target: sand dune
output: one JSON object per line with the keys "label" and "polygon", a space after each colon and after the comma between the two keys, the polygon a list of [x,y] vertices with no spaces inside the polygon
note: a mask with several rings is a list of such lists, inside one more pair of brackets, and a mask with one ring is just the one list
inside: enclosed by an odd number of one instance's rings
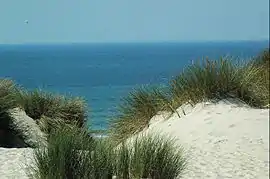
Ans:
{"label": "sand dune", "polygon": [[[170,135],[176,139],[178,144],[184,146],[189,158],[189,164],[184,179],[209,178],[218,179],[229,178],[233,178],[237,179],[242,178],[267,179],[269,175],[269,109],[254,109],[240,103],[231,103],[228,101],[221,101],[217,103],[200,103],[193,107],[186,105],[178,109],[181,116],[180,119],[176,113],[164,120],[165,114],[161,114],[154,117],[151,121],[150,127],[141,133],[158,132]],[[0,178],[12,178],[17,179],[27,178],[24,171],[25,167],[24,162],[30,162],[32,154],[32,149],[8,149],[0,148]],[[184,110],[187,115],[182,115]]]}
{"label": "sand dune", "polygon": [[[221,101],[215,104],[211,103],[203,103],[197,104],[194,108],[188,105],[184,106],[178,110],[181,115],[181,119],[175,114],[164,121],[164,115],[155,116],[151,121],[150,128],[143,132],[160,132],[170,135],[176,139],[178,144],[186,148],[189,159],[189,164],[184,179],[205,178],[236,178],[234,179],[242,178],[267,179],[269,176],[269,109],[254,109],[240,103],[234,104],[227,101]],[[181,112],[184,110],[186,115]]]}

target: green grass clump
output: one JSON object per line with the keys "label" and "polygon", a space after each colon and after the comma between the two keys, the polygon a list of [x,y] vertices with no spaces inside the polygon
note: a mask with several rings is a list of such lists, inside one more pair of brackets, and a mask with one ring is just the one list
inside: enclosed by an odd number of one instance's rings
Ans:
{"label": "green grass clump", "polygon": [[265,106],[269,107],[269,103],[270,103],[269,99],[270,83],[270,49],[268,48],[262,52],[256,57],[252,60],[252,65],[260,69],[260,73],[257,75],[262,79],[262,83],[263,89],[261,93],[259,93],[265,101],[264,103],[266,104]]}
{"label": "green grass clump", "polygon": [[184,155],[182,147],[175,145],[175,141],[171,139],[164,136],[158,135],[142,135],[134,138],[134,141],[124,142],[126,143],[121,143],[120,148],[116,152],[116,156],[118,156],[116,162],[116,175],[120,178],[127,179],[131,178],[138,179],[142,178],[165,179],[173,179],[181,176],[186,167],[187,161]]}
{"label": "green grass clump", "polygon": [[14,99],[13,100],[13,95],[15,91],[15,85],[11,80],[5,79],[0,79],[0,116],[5,114],[7,110],[12,108],[16,106],[16,103]]}
{"label": "green grass clump", "polygon": [[264,81],[265,79],[266,85],[270,86],[267,84],[269,84],[269,80],[270,64],[270,49],[268,48],[263,51],[256,57],[252,60],[253,65],[259,68],[262,68],[263,69],[263,73],[260,75],[264,76]]}
{"label": "green grass clump", "polygon": [[265,98],[259,94],[265,94],[266,92],[263,78],[260,75],[263,69],[247,64],[235,64],[232,59],[222,58],[220,60],[214,61],[206,60],[202,61],[202,64],[197,63],[190,66],[182,73],[178,76],[172,80],[171,85],[172,99],[175,106],[180,106],[186,102],[190,101],[195,104],[202,101],[207,100],[216,100],[230,98],[237,98],[252,106],[259,107],[266,105]]}
{"label": "green grass clump", "polygon": [[41,149],[36,149],[34,153],[35,162],[28,172],[31,177],[37,179],[47,179],[51,178],[66,179],[109,179],[114,176],[125,179],[139,179],[149,175],[152,178],[161,179],[165,178],[169,179],[173,179],[182,174],[186,166],[186,162],[182,148],[179,148],[174,145],[174,141],[160,136],[141,136],[136,138],[134,142],[128,143],[123,143],[118,147],[113,146],[107,139],[94,140],[88,136],[88,133],[81,128],[73,127],[61,127],[63,128],[53,131],[48,139],[48,147]]}
{"label": "green grass clump", "polygon": [[48,144],[46,148],[41,148],[35,149],[34,156],[34,166],[30,167],[29,175],[33,178],[40,179],[46,179],[55,178],[60,179],[87,178],[86,176],[89,164],[88,156],[88,153],[82,152],[82,150],[87,149],[92,149],[94,146],[94,141],[86,134],[88,133],[81,128],[75,127],[71,128],[67,126],[62,126],[60,129],[52,131],[48,138]]}
{"label": "green grass clump", "polygon": [[166,95],[162,93],[163,92],[156,87],[141,87],[131,92],[127,97],[123,98],[122,103],[119,108],[119,114],[111,122],[110,133],[113,137],[113,138],[117,140],[122,141],[132,135],[144,129],[148,124],[151,118],[155,115],[160,111],[169,109],[169,101]]}
{"label": "green grass clump", "polygon": [[78,125],[82,126],[85,124],[86,116],[86,107],[85,103],[82,99],[78,98],[69,98],[62,96],[50,93],[39,90],[31,91],[27,91],[21,90],[16,100],[25,111],[28,116],[36,120],[40,120],[44,116],[48,117],[52,119],[61,119],[68,123],[76,122]]}

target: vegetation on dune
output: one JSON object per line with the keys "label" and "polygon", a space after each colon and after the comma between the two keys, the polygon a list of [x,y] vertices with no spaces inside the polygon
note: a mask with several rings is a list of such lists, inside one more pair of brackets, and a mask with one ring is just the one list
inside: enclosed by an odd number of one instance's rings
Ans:
{"label": "vegetation on dune", "polygon": [[270,77],[269,79],[270,71],[270,49],[268,48],[258,55],[258,57],[257,57],[251,61],[252,65],[256,67],[260,68],[260,73],[259,75],[262,79],[262,86],[264,87],[264,91],[268,91],[266,92],[261,92],[260,94],[265,100],[265,104],[268,104],[265,106],[269,107],[270,100],[269,97]]}
{"label": "vegetation on dune", "polygon": [[35,120],[44,133],[49,134],[51,129],[55,127],[59,122],[61,120],[65,121],[65,123],[72,124],[76,123],[77,126],[83,127],[86,123],[86,106],[84,101],[80,98],[75,98],[62,96],[38,90],[32,91],[27,91],[20,87],[14,84],[13,81],[5,79],[0,79],[0,136],[1,134],[0,142],[0,146],[16,146],[15,142],[18,143],[18,139],[21,141],[25,141],[24,134],[25,131],[20,131],[18,127],[14,125],[14,121],[10,116],[9,110],[18,107],[22,108],[26,113],[30,117]]}
{"label": "vegetation on dune", "polygon": [[170,89],[172,94],[172,99],[175,106],[181,106],[184,102],[191,101],[195,103],[201,101],[205,98],[221,97],[224,96],[231,86],[231,82],[232,83],[231,79],[235,77],[236,67],[230,62],[222,59],[219,61],[211,61],[207,59],[201,63],[196,63],[186,68],[185,71],[171,81]]}
{"label": "vegetation on dune", "polygon": [[28,171],[31,178],[38,178],[42,179],[42,178],[46,179],[51,178],[77,178],[74,176],[82,176],[81,173],[85,173],[86,168],[83,168],[83,162],[85,161],[83,153],[79,155],[81,149],[86,149],[90,148],[94,146],[94,141],[88,137],[86,131],[80,128],[70,128],[70,126],[65,125],[58,128],[58,127],[52,130],[48,138],[48,143],[46,148],[39,148],[35,150],[34,155],[34,166],[30,166],[30,171]]}
{"label": "vegetation on dune", "polygon": [[140,135],[127,142],[121,143],[120,146],[116,152],[117,159],[116,162],[116,175],[120,178],[127,178],[125,179],[134,178],[146,178],[161,179],[165,178],[172,179],[177,177],[181,177],[186,167],[187,161],[182,147],[175,145],[175,141],[167,137],[160,135],[153,134],[151,135]]}
{"label": "vegetation on dune", "polygon": [[[11,121],[8,110],[17,106],[15,101],[14,98],[14,94],[16,90],[16,86],[11,80],[5,79],[0,79],[0,146],[5,147],[9,147],[13,145],[13,141],[15,140],[15,137],[22,139],[25,137],[18,131],[14,130],[14,127]],[[9,133],[6,132],[9,131]]]}
{"label": "vegetation on dune", "polygon": [[111,122],[111,128],[110,132],[114,139],[120,141],[120,142],[132,135],[144,129],[148,124],[151,118],[159,112],[165,110],[169,110],[169,102],[168,98],[159,88],[155,87],[148,87],[144,86],[131,92],[127,97],[123,98],[122,103],[119,107],[119,114]]}
{"label": "vegetation on dune", "polygon": [[268,49],[249,62],[241,62],[229,57],[224,57],[217,60],[213,60],[205,59],[189,66],[180,74],[170,81],[170,86],[166,89],[151,88],[147,89],[143,88],[134,91],[127,97],[123,99],[123,103],[119,111],[120,115],[116,116],[111,122],[110,128],[111,134],[116,140],[122,141],[131,135],[139,132],[148,126],[150,119],[160,111],[178,112],[175,110],[185,103],[195,104],[202,101],[209,100],[215,101],[218,100],[232,98],[236,98],[251,106],[260,108],[269,107],[269,49]]}
{"label": "vegetation on dune", "polygon": [[202,61],[202,64],[197,63],[190,66],[181,74],[172,80],[171,87],[172,99],[177,107],[188,101],[190,101],[195,104],[199,102],[204,100],[233,98],[237,98],[248,104],[252,106],[259,107],[266,105],[264,97],[259,94],[266,94],[266,89],[264,89],[265,80],[261,77],[262,69],[248,64],[234,64],[231,59],[221,58],[220,60],[214,61],[206,60]]}
{"label": "vegetation on dune", "polygon": [[135,139],[135,142],[129,143],[122,143],[120,147],[115,147],[107,139],[97,140],[89,139],[87,132],[81,128],[73,127],[61,127],[63,128],[53,131],[48,140],[48,148],[36,149],[34,155],[35,161],[29,172],[32,178],[42,179],[53,178],[73,179],[80,178],[91,179],[102,178],[106,179],[111,178],[114,176],[125,179],[145,178],[150,176],[152,178],[161,179],[165,178],[172,179],[182,174],[186,165],[186,161],[181,147],[179,148],[174,145],[174,141],[160,136],[144,136]]}
{"label": "vegetation on dune", "polygon": [[269,68],[270,66],[270,49],[268,49],[270,48],[266,49],[263,51],[256,57],[255,58],[253,61],[254,61],[255,65],[263,67],[267,70],[270,70]]}
{"label": "vegetation on dune", "polygon": [[13,93],[15,90],[15,85],[11,80],[5,79],[0,79],[0,117],[5,114],[7,110],[12,108],[16,106],[16,103],[14,99],[13,98]]}
{"label": "vegetation on dune", "polygon": [[13,81],[5,79],[0,79],[0,115],[4,111],[11,108],[20,107],[25,110],[27,115],[35,120],[39,120],[44,116],[51,118],[59,118],[67,122],[67,123],[71,123],[76,122],[79,126],[83,126],[85,124],[87,107],[85,102],[82,98],[74,97],[70,97],[54,94],[49,92],[45,92],[40,90],[28,91],[21,88],[14,84]]}
{"label": "vegetation on dune", "polygon": [[62,119],[68,123],[75,122],[82,127],[85,123],[86,117],[86,104],[82,99],[78,98],[69,98],[62,96],[50,93],[39,90],[31,91],[25,91],[21,90],[16,99],[19,105],[24,109],[28,116],[36,120],[40,119],[44,116],[54,119],[58,119],[58,118]]}

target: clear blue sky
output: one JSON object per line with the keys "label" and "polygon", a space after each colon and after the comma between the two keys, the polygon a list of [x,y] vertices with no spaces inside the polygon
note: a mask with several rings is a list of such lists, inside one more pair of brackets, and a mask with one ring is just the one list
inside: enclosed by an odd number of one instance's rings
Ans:
{"label": "clear blue sky", "polygon": [[[82,42],[143,42],[166,41],[207,41],[224,40],[228,41],[235,40],[265,40],[269,39],[269,0],[0,0],[0,44],[7,43],[59,43]],[[24,23],[26,19],[30,22],[28,24]]]}

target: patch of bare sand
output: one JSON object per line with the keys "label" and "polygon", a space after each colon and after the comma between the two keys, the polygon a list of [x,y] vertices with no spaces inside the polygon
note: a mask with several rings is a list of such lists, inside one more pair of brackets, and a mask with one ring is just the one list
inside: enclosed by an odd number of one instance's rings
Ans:
{"label": "patch of bare sand", "polygon": [[[200,103],[193,107],[189,105],[183,106],[177,110],[181,114],[181,119],[175,114],[165,120],[164,115],[158,115],[152,118],[150,126],[144,132],[148,133],[155,132],[166,134],[175,138],[177,143],[185,148],[189,160],[189,164],[184,179],[211,178],[215,179],[230,178],[238,179],[243,178],[265,179],[269,178],[269,109],[254,109],[240,103],[232,103],[228,101],[221,101],[217,103]],[[187,115],[182,115],[184,110]]]}

